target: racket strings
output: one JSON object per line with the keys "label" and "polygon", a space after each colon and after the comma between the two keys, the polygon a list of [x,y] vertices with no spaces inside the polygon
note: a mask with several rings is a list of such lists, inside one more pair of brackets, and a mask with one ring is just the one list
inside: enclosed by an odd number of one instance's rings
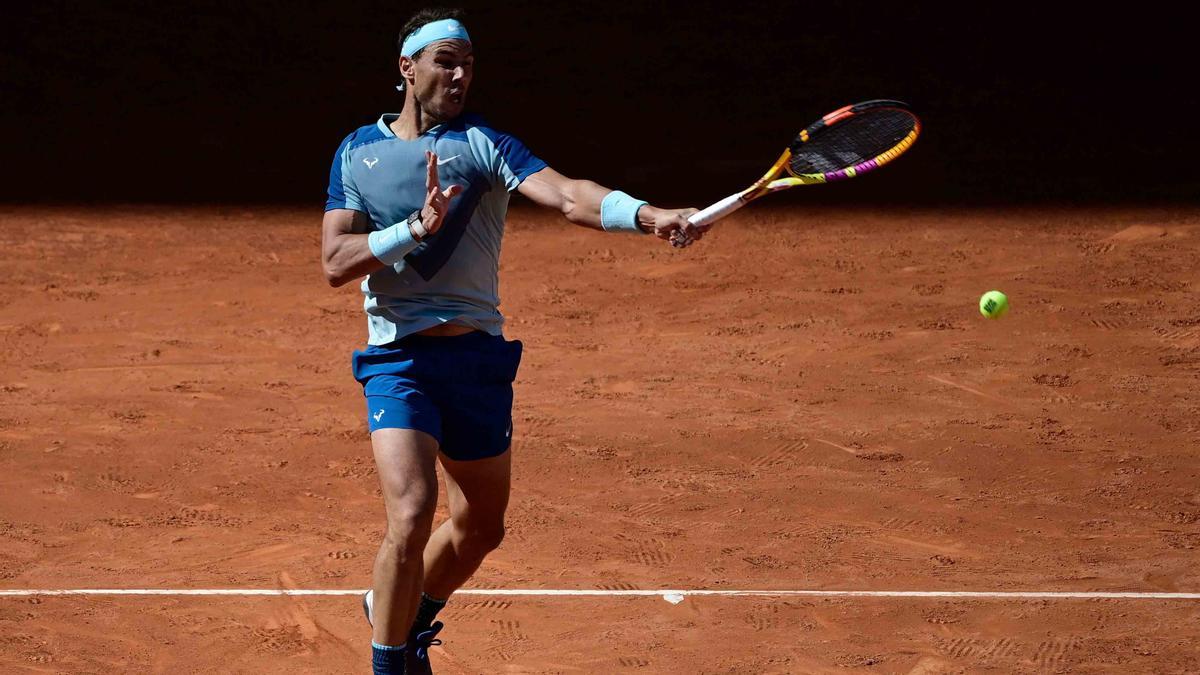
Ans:
{"label": "racket strings", "polygon": [[916,127],[916,119],[910,112],[897,109],[878,109],[858,114],[814,133],[809,140],[794,147],[789,169],[792,174],[824,174],[852,167],[885,154],[903,141]]}

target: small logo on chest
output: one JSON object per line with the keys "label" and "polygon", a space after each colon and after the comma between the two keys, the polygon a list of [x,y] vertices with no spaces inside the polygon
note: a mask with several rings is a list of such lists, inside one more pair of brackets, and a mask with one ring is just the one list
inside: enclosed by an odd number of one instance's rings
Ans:
{"label": "small logo on chest", "polygon": [[369,168],[367,169],[372,169],[380,161],[376,156],[371,158],[365,158],[361,161]]}

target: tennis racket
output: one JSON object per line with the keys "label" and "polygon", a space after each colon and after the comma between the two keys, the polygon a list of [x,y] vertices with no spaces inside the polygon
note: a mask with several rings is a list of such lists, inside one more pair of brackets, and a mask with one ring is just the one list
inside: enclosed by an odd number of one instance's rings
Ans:
{"label": "tennis racket", "polygon": [[920,122],[904,102],[880,99],[846,106],[826,115],[800,132],[765,175],[748,188],[719,201],[689,217],[689,222],[700,227],[707,226],[730,214],[763,195],[801,185],[822,184],[860,176],[889,163],[912,146],[920,132]]}

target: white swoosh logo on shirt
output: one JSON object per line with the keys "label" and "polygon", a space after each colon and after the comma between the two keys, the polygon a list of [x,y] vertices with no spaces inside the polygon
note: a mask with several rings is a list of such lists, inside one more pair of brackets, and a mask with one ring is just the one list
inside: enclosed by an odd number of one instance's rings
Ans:
{"label": "white swoosh logo on shirt", "polygon": [[437,165],[440,166],[444,165],[452,161],[461,155],[456,155],[451,157],[443,159],[437,159]]}

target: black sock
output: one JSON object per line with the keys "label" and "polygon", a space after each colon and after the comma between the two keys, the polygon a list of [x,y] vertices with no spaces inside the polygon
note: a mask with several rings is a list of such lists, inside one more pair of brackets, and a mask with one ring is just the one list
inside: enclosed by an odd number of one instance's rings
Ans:
{"label": "black sock", "polygon": [[435,599],[422,592],[421,598],[415,619],[410,634],[411,637],[415,637],[417,633],[422,632],[429,629],[441,609],[445,607],[447,601]]}
{"label": "black sock", "polygon": [[372,657],[373,675],[403,675],[405,671],[405,655],[406,649],[404,645],[398,646],[384,646],[372,642]]}

